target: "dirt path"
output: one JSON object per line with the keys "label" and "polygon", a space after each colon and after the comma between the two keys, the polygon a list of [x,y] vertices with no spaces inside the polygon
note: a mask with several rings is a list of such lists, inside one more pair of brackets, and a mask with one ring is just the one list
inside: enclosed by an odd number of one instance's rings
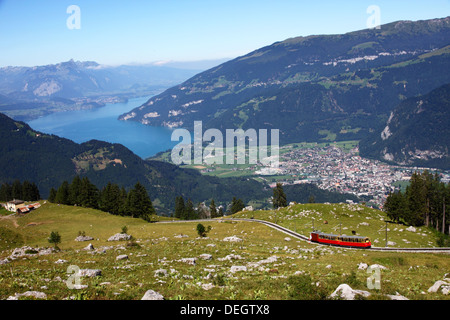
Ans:
{"label": "dirt path", "polygon": [[2,220],[6,220],[11,221],[15,228],[19,228],[20,227],[18,223],[17,222],[17,218],[15,214],[11,214],[13,215],[4,216],[0,216],[0,221]]}

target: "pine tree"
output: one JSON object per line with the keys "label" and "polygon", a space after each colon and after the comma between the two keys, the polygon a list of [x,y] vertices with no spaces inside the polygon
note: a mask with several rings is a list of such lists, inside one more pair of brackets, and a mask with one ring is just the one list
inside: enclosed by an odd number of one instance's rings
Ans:
{"label": "pine tree", "polygon": [[27,201],[32,201],[34,200],[33,189],[31,184],[29,181],[25,180],[22,185],[22,200]]}
{"label": "pine tree", "polygon": [[403,220],[404,221],[409,216],[407,199],[399,190],[398,192],[390,193],[386,200],[384,206],[384,210],[386,211],[388,218],[392,220],[397,223]]}
{"label": "pine tree", "polygon": [[184,217],[185,205],[184,200],[182,196],[177,196],[175,202],[175,207],[174,214],[175,218],[181,219]]}
{"label": "pine tree", "polygon": [[12,188],[9,184],[5,183],[3,183],[0,188],[0,201],[6,202],[12,200]]}
{"label": "pine tree", "polygon": [[142,218],[147,221],[150,221],[152,215],[156,215],[156,211],[153,207],[152,203],[144,186],[137,182],[133,189],[128,193],[126,206],[129,215],[136,218]]}
{"label": "pine tree", "polygon": [[286,207],[287,205],[287,199],[285,194],[281,183],[277,183],[275,188],[273,190],[273,207],[276,209],[282,207]]}
{"label": "pine tree", "polygon": [[71,205],[75,205],[80,206],[82,205],[81,197],[82,189],[82,182],[81,178],[77,175],[78,176],[75,176],[71,183],[69,187],[69,198],[68,200]]}
{"label": "pine tree", "polygon": [[32,201],[37,201],[41,199],[40,192],[36,184],[33,182],[31,185],[32,193],[32,197],[34,197],[30,200]]}
{"label": "pine tree", "polygon": [[245,208],[245,206],[242,200],[235,197],[233,197],[230,210],[231,214],[233,214],[238,212]]}
{"label": "pine tree", "polygon": [[51,203],[55,203],[56,201],[55,202],[57,191],[52,187],[50,190],[48,200]]}
{"label": "pine tree", "polygon": [[81,181],[81,191],[79,195],[79,201],[81,206],[88,208],[92,208],[96,209],[98,208],[99,198],[99,191],[97,187],[91,183],[87,177],[83,177]]}
{"label": "pine tree", "polygon": [[22,185],[20,181],[19,180],[15,180],[12,185],[12,189],[11,194],[13,199],[21,199],[23,198]]}
{"label": "pine tree", "polygon": [[197,215],[195,211],[193,203],[191,200],[192,199],[188,199],[185,206],[185,212],[184,210],[183,220],[193,220],[197,219]]}
{"label": "pine tree", "polygon": [[209,207],[210,211],[210,217],[213,218],[217,218],[218,216],[218,212],[215,204],[214,199],[212,199]]}
{"label": "pine tree", "polygon": [[128,212],[127,205],[127,201],[128,195],[126,190],[123,186],[120,188],[119,199],[119,203],[118,214],[122,216],[128,215],[127,214],[127,210]]}
{"label": "pine tree", "polygon": [[64,181],[58,189],[55,196],[55,203],[67,205],[65,204],[69,204],[69,200],[68,202],[69,196],[69,183],[66,181]]}

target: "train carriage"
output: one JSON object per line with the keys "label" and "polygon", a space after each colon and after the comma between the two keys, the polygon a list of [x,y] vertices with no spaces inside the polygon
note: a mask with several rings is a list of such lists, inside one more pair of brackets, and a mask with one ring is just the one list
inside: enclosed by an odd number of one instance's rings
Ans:
{"label": "train carriage", "polygon": [[313,231],[310,235],[310,241],[329,245],[346,247],[361,248],[371,248],[371,243],[368,237],[359,236],[339,235],[323,233],[319,231]]}

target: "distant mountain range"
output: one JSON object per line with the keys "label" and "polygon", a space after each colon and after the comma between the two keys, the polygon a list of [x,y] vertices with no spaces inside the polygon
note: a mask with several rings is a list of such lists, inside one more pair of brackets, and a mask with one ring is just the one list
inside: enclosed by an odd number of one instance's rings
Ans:
{"label": "distant mountain range", "polygon": [[120,120],[137,121],[146,125],[188,128],[192,130],[194,121],[203,121],[203,128],[234,129],[238,128],[271,129],[280,129],[280,140],[282,144],[291,142],[308,141],[364,140],[371,135],[382,131],[393,109],[406,99],[426,94],[435,89],[450,82],[450,17],[421,21],[401,21],[382,25],[380,29],[369,29],[338,35],[322,35],[293,38],[267,46],[196,75],[188,80],[153,97],[143,105],[119,117]]}
{"label": "distant mountain range", "polygon": [[16,119],[28,120],[57,111],[99,107],[106,102],[115,102],[136,96],[151,95],[159,93],[165,89],[187,79],[201,70],[185,69],[155,65],[134,65],[106,66],[93,62],[82,62],[70,60],[66,62],[50,65],[31,67],[6,67],[0,68],[0,110]]}

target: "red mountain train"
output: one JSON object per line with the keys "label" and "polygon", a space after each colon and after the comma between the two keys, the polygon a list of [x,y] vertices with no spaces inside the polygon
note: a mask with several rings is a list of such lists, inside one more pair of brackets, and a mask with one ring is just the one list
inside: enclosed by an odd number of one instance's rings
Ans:
{"label": "red mountain train", "polygon": [[323,233],[319,231],[315,231],[310,233],[310,241],[325,244],[336,246],[348,247],[363,248],[371,248],[371,243],[369,237],[357,236],[339,235],[329,234]]}

